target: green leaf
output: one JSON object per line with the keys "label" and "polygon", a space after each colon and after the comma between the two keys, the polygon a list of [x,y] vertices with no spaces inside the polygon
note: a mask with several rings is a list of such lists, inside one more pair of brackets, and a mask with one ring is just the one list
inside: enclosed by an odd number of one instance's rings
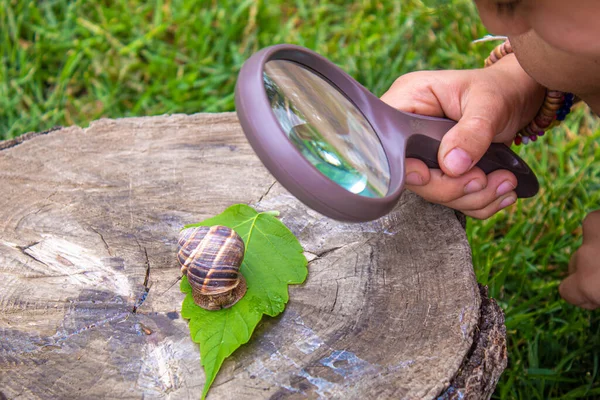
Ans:
{"label": "green leaf", "polygon": [[207,378],[201,398],[205,397],[225,358],[229,356],[241,345],[248,342],[263,313],[273,317],[283,311],[289,298],[287,285],[303,283],[307,275],[307,261],[303,254],[303,249],[291,231],[276,218],[278,212],[271,211],[259,213],[247,205],[239,204],[227,208],[223,213],[197,224],[193,224],[185,227],[223,225],[235,230],[242,238],[245,244],[245,255],[240,270],[247,282],[247,291],[244,297],[231,308],[217,311],[208,311],[199,307],[194,303],[189,283],[185,277],[181,280],[181,291],[187,294],[182,305],[182,317],[190,320],[189,326],[192,339],[200,345],[201,360]]}

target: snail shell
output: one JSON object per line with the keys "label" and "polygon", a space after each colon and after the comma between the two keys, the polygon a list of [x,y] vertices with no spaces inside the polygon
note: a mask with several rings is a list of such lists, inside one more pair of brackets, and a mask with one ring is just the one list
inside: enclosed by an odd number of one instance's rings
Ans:
{"label": "snail shell", "polygon": [[246,283],[239,269],[243,259],[245,248],[243,240],[234,230],[224,226],[217,225],[210,227],[196,227],[185,229],[180,233],[179,240],[178,260],[181,267],[182,274],[186,275],[191,286],[194,300],[197,305],[208,310],[217,310],[231,307],[242,298],[246,291]]}

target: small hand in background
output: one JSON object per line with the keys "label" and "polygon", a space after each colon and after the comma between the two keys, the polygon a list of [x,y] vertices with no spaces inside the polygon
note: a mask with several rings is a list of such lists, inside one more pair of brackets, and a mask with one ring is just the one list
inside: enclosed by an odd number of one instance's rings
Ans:
{"label": "small hand in background", "polygon": [[585,309],[593,310],[600,307],[600,209],[587,215],[583,223],[583,242],[580,248],[572,255],[569,265],[569,275],[561,284],[559,288],[559,292],[564,299],[570,303]]}

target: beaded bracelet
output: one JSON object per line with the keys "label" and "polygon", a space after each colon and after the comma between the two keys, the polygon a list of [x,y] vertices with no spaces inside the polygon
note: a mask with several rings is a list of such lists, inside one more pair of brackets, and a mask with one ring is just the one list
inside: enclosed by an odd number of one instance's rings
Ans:
{"label": "beaded bracelet", "polygon": [[[558,125],[569,113],[574,101],[574,95],[571,93],[564,93],[560,91],[546,89],[546,94],[542,105],[535,118],[525,127],[516,134],[514,141],[515,145],[525,144],[536,141],[538,137],[543,136],[546,131]],[[489,57],[485,60],[484,67],[488,67],[496,62],[503,57],[513,52],[512,46],[507,38],[505,42],[499,45],[491,52]]]}

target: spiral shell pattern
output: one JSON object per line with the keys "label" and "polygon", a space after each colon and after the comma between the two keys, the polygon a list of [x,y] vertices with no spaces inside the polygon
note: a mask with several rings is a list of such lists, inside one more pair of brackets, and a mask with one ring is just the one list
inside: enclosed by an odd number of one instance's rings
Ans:
{"label": "spiral shell pattern", "polygon": [[243,239],[233,230],[224,226],[217,225],[210,227],[198,227],[188,228],[182,231],[179,237],[179,248],[177,256],[183,273],[187,276],[189,282],[195,292],[201,295],[216,295],[230,291],[236,288],[240,281],[240,274],[239,269],[243,259],[245,249]]}

